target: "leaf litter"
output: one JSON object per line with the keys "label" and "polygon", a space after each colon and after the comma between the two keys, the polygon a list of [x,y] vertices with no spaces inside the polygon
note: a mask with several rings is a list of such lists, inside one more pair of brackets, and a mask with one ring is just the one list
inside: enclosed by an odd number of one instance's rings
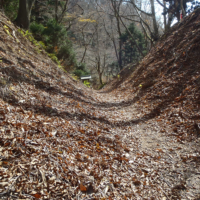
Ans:
{"label": "leaf litter", "polygon": [[[132,73],[126,69],[121,72],[119,81],[114,80],[100,92],[89,89],[62,72],[47,56],[44,52],[38,53],[32,44],[17,32],[15,37],[10,37],[3,29],[8,20],[5,16],[1,14],[0,37],[0,55],[2,62],[0,62],[0,117],[0,199],[129,199],[200,199],[200,158],[198,132],[199,128],[199,60],[198,52],[199,46],[199,9],[183,20],[172,28],[172,32],[165,35]],[[17,29],[11,24],[9,29]],[[16,41],[16,36],[20,42]]]}

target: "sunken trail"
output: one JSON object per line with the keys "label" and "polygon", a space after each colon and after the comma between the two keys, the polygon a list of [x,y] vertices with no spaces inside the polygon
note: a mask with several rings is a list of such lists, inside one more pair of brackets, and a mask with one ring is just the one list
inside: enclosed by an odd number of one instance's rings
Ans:
{"label": "sunken trail", "polygon": [[[157,44],[139,65],[126,67],[120,74],[120,79],[113,80],[102,91],[98,92],[85,88],[83,84],[74,80],[57,67],[48,57],[44,51],[40,51],[23,36],[17,30],[4,15],[0,13],[0,141],[0,199],[86,199],[196,199],[200,199],[200,139],[200,55],[200,10],[196,10],[164,35]],[[5,23],[9,24],[9,28],[5,28]]]}

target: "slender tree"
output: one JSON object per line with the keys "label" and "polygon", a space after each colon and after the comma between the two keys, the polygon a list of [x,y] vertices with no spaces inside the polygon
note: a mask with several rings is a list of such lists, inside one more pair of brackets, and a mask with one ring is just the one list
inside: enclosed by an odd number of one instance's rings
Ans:
{"label": "slender tree", "polygon": [[22,28],[27,29],[29,29],[30,22],[31,10],[33,5],[35,1],[36,0],[19,0],[19,8],[17,17],[15,21],[16,24]]}
{"label": "slender tree", "polygon": [[4,0],[1,0],[0,5],[0,9],[4,10],[3,9],[4,5]]}
{"label": "slender tree", "polygon": [[[119,37],[120,38],[122,34],[120,23],[120,18],[119,14],[120,12],[120,8],[123,2],[122,0],[121,0],[118,2],[114,0],[111,0],[111,4],[113,9],[114,15],[116,19],[117,25],[117,30]],[[119,42],[119,48],[118,61],[120,69],[122,69],[123,68],[122,63],[122,43],[120,39]]]}

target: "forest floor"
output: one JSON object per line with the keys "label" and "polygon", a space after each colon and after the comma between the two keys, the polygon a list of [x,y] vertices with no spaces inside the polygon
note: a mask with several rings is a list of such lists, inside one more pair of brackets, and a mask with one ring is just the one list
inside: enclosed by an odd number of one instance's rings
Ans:
{"label": "forest floor", "polygon": [[[200,128],[199,109],[200,96],[199,51],[200,15],[198,10],[191,15],[181,24],[176,25],[169,34],[164,36],[141,63],[136,68],[132,67],[127,68],[120,73],[120,78],[116,78],[101,91],[95,91],[86,87],[66,74],[53,63],[44,52],[38,51],[34,45],[18,32],[16,28],[4,15],[0,14],[0,137],[0,199],[74,199],[78,200],[107,199],[189,199],[196,200],[200,199],[200,145],[199,132]],[[179,38],[183,39],[178,42]]]}

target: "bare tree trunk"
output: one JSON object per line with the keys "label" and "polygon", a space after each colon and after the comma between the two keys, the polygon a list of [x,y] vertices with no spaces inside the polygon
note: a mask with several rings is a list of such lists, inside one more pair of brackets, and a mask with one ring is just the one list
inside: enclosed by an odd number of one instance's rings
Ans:
{"label": "bare tree trunk", "polygon": [[[168,15],[168,19],[166,27],[166,31],[168,31],[169,30],[173,19],[173,15],[172,11],[169,10]],[[173,2],[168,2],[170,3],[169,8],[171,8],[173,6],[172,3]]]}
{"label": "bare tree trunk", "polygon": [[102,77],[102,73],[104,72],[101,72],[101,63],[100,59],[101,59],[99,54],[97,60],[98,58],[98,60],[96,64],[97,64],[97,71],[99,76],[99,80],[101,85],[103,84]]}
{"label": "bare tree trunk", "polygon": [[119,44],[119,66],[121,70],[123,69],[122,62],[122,43],[120,39]]}
{"label": "bare tree trunk", "polygon": [[154,40],[157,40],[159,37],[158,29],[155,13],[155,9],[154,0],[150,0],[151,6],[152,17],[153,21],[154,33]]}
{"label": "bare tree trunk", "polygon": [[1,0],[0,4],[0,8],[3,12],[4,8],[4,0]]}
{"label": "bare tree trunk", "polygon": [[55,0],[55,18],[57,24],[58,21],[58,0]]}
{"label": "bare tree trunk", "polygon": [[31,10],[33,5],[35,1],[36,0],[19,0],[19,6],[18,15],[15,21],[16,24],[22,28],[27,29],[29,29],[30,21]]}
{"label": "bare tree trunk", "polygon": [[[120,24],[119,13],[121,2],[119,2],[118,6],[116,2],[117,1],[111,0],[112,6],[114,10],[116,21],[117,19],[117,26],[119,38],[120,38],[122,34],[121,31]],[[119,68],[122,69],[122,43],[120,39],[119,42],[119,51],[118,60]]]}
{"label": "bare tree trunk", "polygon": [[183,16],[183,17],[187,15],[186,14],[184,6],[183,0],[181,0],[181,8]]}
{"label": "bare tree trunk", "polygon": [[99,74],[99,80],[101,85],[103,85],[102,77],[102,73],[100,71]]}
{"label": "bare tree trunk", "polygon": [[164,16],[163,14],[164,18],[164,30],[166,31],[167,24],[166,19],[166,13],[167,15],[166,10],[166,4],[165,0],[163,0],[163,2],[164,8],[163,6]]}

